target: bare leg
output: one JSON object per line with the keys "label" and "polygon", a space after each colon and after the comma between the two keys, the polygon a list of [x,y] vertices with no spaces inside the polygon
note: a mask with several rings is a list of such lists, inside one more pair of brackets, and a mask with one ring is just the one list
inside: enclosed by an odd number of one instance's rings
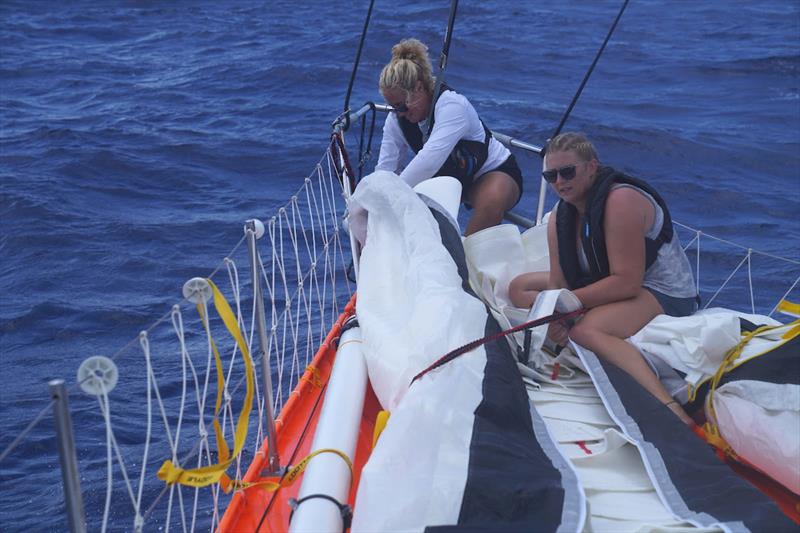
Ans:
{"label": "bare leg", "polygon": [[569,335],[571,339],[619,367],[630,375],[655,397],[670,408],[684,423],[691,424],[692,420],[677,403],[669,403],[673,400],[638,350],[624,339],[634,334],[658,314],[663,312],[661,306],[648,290],[642,288],[635,297],[628,300],[602,305],[592,309],[570,330]]}
{"label": "bare leg", "polygon": [[480,177],[473,186],[468,199],[474,210],[473,214],[466,228],[465,235],[469,235],[481,230],[498,224],[502,221],[504,213],[513,206],[518,199],[520,194],[519,188],[513,178],[504,172],[498,171],[492,171]]}
{"label": "bare leg", "polygon": [[510,282],[508,290],[509,294],[509,298],[513,305],[519,308],[530,308],[538,295],[540,291],[547,289],[549,278],[549,272],[529,272],[516,277]]}

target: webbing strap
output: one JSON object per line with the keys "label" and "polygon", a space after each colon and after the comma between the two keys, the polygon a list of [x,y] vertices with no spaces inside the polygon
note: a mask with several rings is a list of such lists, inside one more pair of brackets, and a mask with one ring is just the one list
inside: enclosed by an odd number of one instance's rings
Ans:
{"label": "webbing strap", "polygon": [[301,378],[301,381],[308,381],[311,385],[321,389],[324,384],[320,372],[318,368],[310,364],[306,368],[306,370]]}
{"label": "webbing strap", "polygon": [[373,435],[372,448],[374,449],[380,436],[384,430],[390,416],[390,412],[387,410],[382,410],[377,414],[373,431]]}
{"label": "webbing strap", "polygon": [[777,306],[777,310],[787,314],[794,315],[800,317],[800,303],[791,302],[785,299],[782,299]]}
{"label": "webbing strap", "polygon": [[413,377],[409,385],[409,387],[418,379],[427,373],[451,361],[456,358],[485,344],[492,341],[506,336],[515,332],[539,326],[560,320],[566,320],[577,317],[587,312],[587,309],[582,308],[566,313],[561,313],[557,312],[550,315],[526,322],[495,334],[484,337],[470,342],[447,353],[432,364]]}
{"label": "webbing strap", "polygon": [[[782,299],[777,306],[777,310],[785,314],[800,318],[800,303],[791,302],[785,299]],[[800,322],[783,335],[783,339],[790,339],[800,334]]]}
{"label": "webbing strap", "polygon": [[238,480],[231,480],[230,487],[237,490],[242,490],[256,487],[271,492],[275,491],[281,488],[287,487],[294,483],[307,467],[312,458],[323,453],[332,453],[339,456],[348,466],[352,480],[353,474],[353,464],[349,457],[343,452],[339,450],[331,448],[324,448],[315,451],[304,458],[298,464],[287,471],[279,481],[272,481],[266,480],[255,482],[246,482]]}
{"label": "webbing strap", "polygon": [[219,463],[193,469],[183,469],[175,465],[169,460],[165,461],[157,473],[158,478],[170,485],[175,483],[198,488],[220,482],[225,490],[229,491],[230,481],[225,472],[242,450],[245,444],[254,391],[254,371],[247,344],[244,339],[235,316],[226,300],[214,283],[207,279],[212,291],[215,308],[240,350],[245,364],[246,378],[246,392],[244,402],[236,424],[234,436],[234,447],[232,456],[222,433],[218,418],[222,404],[224,377],[220,355],[211,335],[209,323],[205,316],[202,304],[198,304],[197,308],[206,329],[214,355],[217,375],[217,393],[213,423],[218,451]]}

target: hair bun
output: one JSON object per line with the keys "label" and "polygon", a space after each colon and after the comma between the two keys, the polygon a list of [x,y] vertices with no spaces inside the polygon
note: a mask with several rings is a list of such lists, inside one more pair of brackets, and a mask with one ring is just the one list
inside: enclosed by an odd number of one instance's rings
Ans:
{"label": "hair bun", "polygon": [[409,38],[401,41],[392,47],[392,58],[382,69],[379,82],[379,87],[382,92],[388,89],[398,88],[408,91],[415,91],[418,82],[422,82],[423,86],[432,95],[434,91],[434,80],[427,46],[417,39]]}
{"label": "hair bun", "polygon": [[416,63],[422,63],[427,57],[427,53],[428,47],[420,41],[413,38],[412,38],[401,41],[392,47],[392,60],[408,59]]}

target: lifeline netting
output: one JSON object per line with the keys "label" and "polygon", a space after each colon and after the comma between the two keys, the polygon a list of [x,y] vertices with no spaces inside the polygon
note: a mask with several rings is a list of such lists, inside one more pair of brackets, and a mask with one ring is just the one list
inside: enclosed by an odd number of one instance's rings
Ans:
{"label": "lifeline netting", "polygon": [[[228,498],[216,483],[202,489],[164,483],[155,476],[165,459],[185,469],[209,467],[222,459],[216,439],[223,438],[233,453],[245,426],[247,430],[246,442],[225,473],[238,480],[265,439],[263,382],[261,378],[261,355],[249,260],[243,238],[208,278],[213,280],[228,303],[254,367],[253,379],[247,379],[242,351],[215,311],[213,301],[200,299],[197,306],[185,299],[138,337],[138,351],[131,344],[114,356],[121,376],[113,391],[96,396],[105,427],[102,443],[107,449],[104,464],[81,465],[81,470],[103,471],[107,478],[105,494],[85,492],[84,503],[90,528],[105,531],[109,526],[138,529],[147,523],[188,530],[217,528]],[[345,203],[342,196],[340,152],[332,145],[291,200],[264,221],[264,235],[258,242],[257,270],[264,299],[266,330],[266,353],[271,369],[274,411],[278,413],[355,289],[346,272],[350,263],[348,236],[342,227]],[[239,420],[249,390],[254,398],[249,419]],[[212,423],[219,393],[219,438]],[[219,391],[215,350],[219,352],[222,386]],[[78,436],[78,451],[87,447]]]}

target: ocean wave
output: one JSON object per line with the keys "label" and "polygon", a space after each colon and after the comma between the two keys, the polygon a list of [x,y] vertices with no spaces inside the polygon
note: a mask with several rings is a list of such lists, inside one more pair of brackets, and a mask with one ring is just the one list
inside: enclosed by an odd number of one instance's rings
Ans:
{"label": "ocean wave", "polygon": [[[331,121],[341,112],[367,5],[347,6],[329,2],[157,3],[37,3],[10,0],[0,3],[0,75],[2,82],[0,148],[1,285],[6,295],[0,313],[4,372],[15,376],[2,396],[5,434],[25,425],[39,405],[34,401],[46,377],[73,376],[85,355],[112,354],[134,341],[118,359],[126,369],[122,386],[141,393],[142,364],[136,336],[181,300],[181,284],[191,277],[209,275],[242,237],[242,222],[255,216],[267,219],[295,193],[329,144]],[[587,132],[605,161],[652,182],[667,199],[675,220],[753,248],[797,258],[800,150],[798,92],[797,4],[774,0],[732,8],[723,2],[688,2],[673,8],[654,0],[631,3],[570,116],[565,128]],[[471,100],[489,127],[540,144],[551,135],[579,86],[619,6],[605,3],[506,3],[490,0],[460,5],[448,61],[447,80]],[[376,84],[394,43],[415,36],[427,43],[436,66],[448,14],[447,5],[377,3],[350,99],[353,108],[368,100],[383,101]],[[38,433],[31,448],[23,447],[15,465],[38,483],[20,484],[0,504],[0,522],[31,530],[63,528],[63,510],[54,504],[41,513],[22,513],[34,501],[54,502],[58,484],[53,455],[42,451]],[[94,398],[79,396],[74,405],[83,434],[81,463],[87,506],[97,517],[104,504],[104,434]],[[542,160],[517,152],[527,181],[519,212],[534,215]],[[703,279],[725,278],[737,257],[704,240],[711,261]],[[793,270],[769,262],[767,297],[797,279]],[[143,427],[119,411],[120,439],[133,448]],[[131,512],[122,498],[114,501],[118,524],[130,524]],[[175,335],[166,323],[152,333],[158,343]],[[378,115],[371,163],[376,162],[383,116]],[[360,132],[356,126],[347,135],[353,161]],[[247,252],[241,247],[233,257],[244,273]],[[142,397],[121,395],[126,410]],[[175,381],[165,378],[164,387],[174,394]],[[773,303],[757,299],[758,311]]]}
{"label": "ocean wave", "polygon": [[695,67],[696,73],[708,76],[717,76],[723,73],[743,75],[771,75],[795,77],[800,73],[800,54],[785,54],[783,55],[764,55],[746,58],[733,59],[709,63]]}

